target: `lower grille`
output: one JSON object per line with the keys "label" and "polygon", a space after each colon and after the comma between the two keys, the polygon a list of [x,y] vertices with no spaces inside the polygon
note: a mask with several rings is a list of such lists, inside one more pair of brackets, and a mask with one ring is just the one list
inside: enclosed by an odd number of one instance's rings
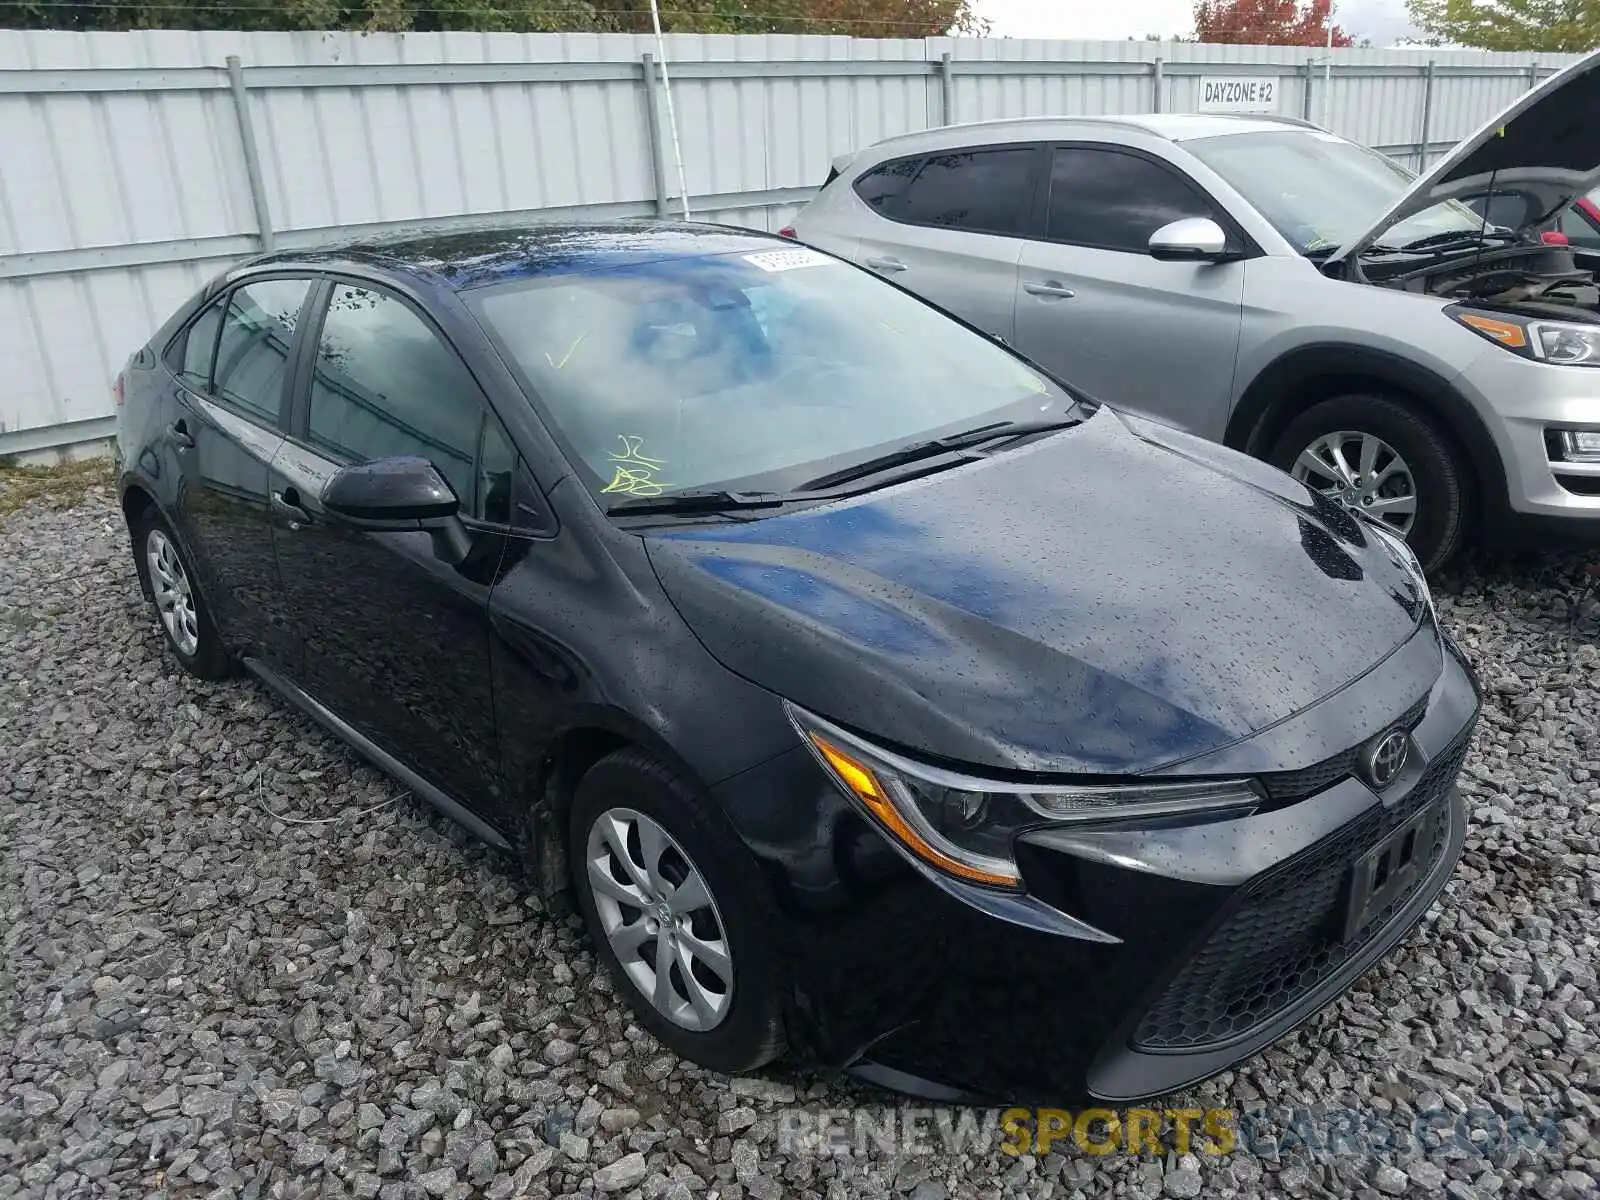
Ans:
{"label": "lower grille", "polygon": [[[1449,839],[1434,837],[1432,853],[1410,889],[1394,897],[1348,940],[1342,940],[1345,888],[1350,869],[1362,855],[1423,808],[1444,796],[1460,770],[1471,729],[1429,764],[1409,794],[1391,809],[1377,807],[1294,859],[1245,886],[1232,911],[1167,987],[1143,1018],[1132,1039],[1135,1048],[1172,1051],[1220,1045],[1245,1035],[1312,990],[1378,935],[1435,869]],[[1448,823],[1449,807],[1440,803],[1432,821]]]}

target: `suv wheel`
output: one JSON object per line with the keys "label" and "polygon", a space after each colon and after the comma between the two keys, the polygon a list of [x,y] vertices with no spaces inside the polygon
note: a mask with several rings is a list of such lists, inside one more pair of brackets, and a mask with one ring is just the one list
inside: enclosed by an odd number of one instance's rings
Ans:
{"label": "suv wheel", "polygon": [[174,654],[182,667],[195,677],[220,681],[232,673],[232,662],[211,619],[208,608],[194,580],[195,575],[169,526],[155,512],[147,512],[135,523],[134,536],[137,570],[148,587],[158,619]]}
{"label": "suv wheel", "polygon": [[598,954],[641,1023],[673,1052],[714,1070],[729,1073],[752,1070],[777,1057],[785,1047],[778,986],[761,914],[767,910],[755,866],[743,844],[697,801],[695,791],[664,765],[638,749],[628,748],[604,757],[585,774],[576,791],[569,826],[568,848],[579,904]]}
{"label": "suv wheel", "polygon": [[1436,571],[1460,549],[1468,526],[1463,467],[1449,443],[1431,421],[1397,400],[1375,394],[1347,394],[1318,403],[1294,419],[1281,434],[1268,457],[1272,463],[1314,489],[1352,509],[1379,520],[1405,537],[1427,573]]}

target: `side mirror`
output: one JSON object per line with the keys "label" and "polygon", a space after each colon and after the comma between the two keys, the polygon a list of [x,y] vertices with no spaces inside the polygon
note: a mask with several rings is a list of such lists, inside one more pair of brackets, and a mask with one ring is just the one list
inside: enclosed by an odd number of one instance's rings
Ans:
{"label": "side mirror", "polygon": [[1217,261],[1227,254],[1227,234],[1217,222],[1209,218],[1184,218],[1162,227],[1152,234],[1148,243],[1148,253],[1154,258],[1164,261]]}
{"label": "side mirror", "polygon": [[321,504],[328,515],[352,527],[376,532],[427,531],[432,538],[436,556],[452,565],[461,563],[471,550],[471,540],[459,517],[459,501],[450,485],[428,459],[415,456],[394,456],[343,467],[334,474],[322,491]]}

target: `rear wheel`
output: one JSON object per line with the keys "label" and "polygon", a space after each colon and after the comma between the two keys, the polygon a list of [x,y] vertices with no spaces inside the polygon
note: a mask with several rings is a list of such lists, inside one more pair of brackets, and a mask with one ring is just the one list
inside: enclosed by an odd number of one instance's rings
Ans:
{"label": "rear wheel", "polygon": [[1346,394],[1315,404],[1288,424],[1268,456],[1270,461],[1302,482],[1348,508],[1380,521],[1406,539],[1426,571],[1431,573],[1443,565],[1462,547],[1468,524],[1465,471],[1453,447],[1431,420],[1395,398],[1374,394]]}
{"label": "rear wheel", "polygon": [[232,664],[196,584],[194,573],[170,528],[157,513],[148,510],[137,519],[134,530],[138,569],[149,590],[155,610],[169,646],[182,667],[197,678],[219,680],[232,674]]}
{"label": "rear wheel", "polygon": [[674,1052],[716,1071],[749,1071],[779,1056],[785,1045],[780,998],[760,882],[747,849],[714,815],[703,811],[694,790],[663,764],[637,748],[611,753],[591,768],[578,785],[569,823],[568,851],[579,904],[598,954],[641,1023]]}

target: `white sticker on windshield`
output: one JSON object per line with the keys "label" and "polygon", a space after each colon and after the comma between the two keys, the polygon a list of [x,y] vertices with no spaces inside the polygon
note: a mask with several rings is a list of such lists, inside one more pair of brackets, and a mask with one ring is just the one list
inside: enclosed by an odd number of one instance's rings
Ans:
{"label": "white sticker on windshield", "polygon": [[754,253],[744,256],[745,260],[764,271],[775,272],[811,266],[826,265],[836,261],[811,249],[795,248]]}

